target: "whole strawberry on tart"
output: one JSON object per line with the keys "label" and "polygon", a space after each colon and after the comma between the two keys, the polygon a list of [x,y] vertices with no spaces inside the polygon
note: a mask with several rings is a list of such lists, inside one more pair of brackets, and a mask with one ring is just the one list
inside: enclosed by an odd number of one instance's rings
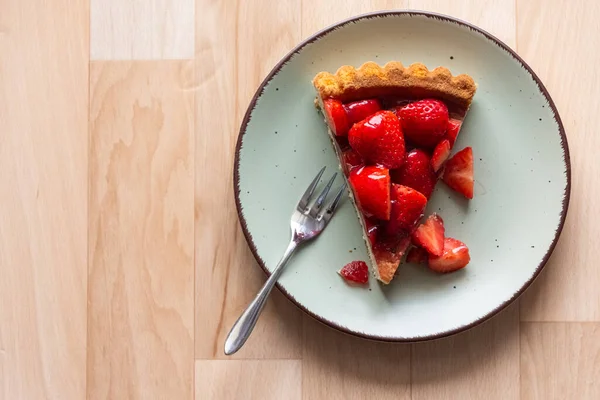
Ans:
{"label": "whole strawberry on tart", "polygon": [[[425,263],[434,271],[442,273],[455,271],[466,266],[470,259],[468,247],[459,240],[446,236],[442,217],[434,214],[420,224],[426,206],[436,184],[441,179],[451,188],[469,199],[473,198],[474,177],[472,148],[467,147],[450,156],[476,91],[476,85],[469,75],[453,76],[447,68],[439,67],[430,71],[422,64],[417,63],[407,67],[398,62],[391,62],[382,67],[375,63],[369,62],[358,68],[343,66],[335,74],[321,72],[312,80],[317,92],[318,106],[323,113],[340,163],[352,189],[352,196],[361,222],[368,251],[376,278],[387,285],[393,279],[405,253],[413,245],[407,257],[410,262]],[[347,280],[356,279],[355,263],[351,274],[347,265],[341,274]]]}

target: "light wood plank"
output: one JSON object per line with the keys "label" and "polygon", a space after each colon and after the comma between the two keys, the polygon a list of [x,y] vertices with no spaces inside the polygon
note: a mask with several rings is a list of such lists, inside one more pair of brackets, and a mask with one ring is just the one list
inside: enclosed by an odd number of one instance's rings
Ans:
{"label": "light wood plank", "polygon": [[302,391],[301,382],[302,369],[301,362],[296,360],[201,360],[196,362],[195,382],[196,392],[195,399],[200,400],[219,400],[223,399],[234,400],[300,400]]}
{"label": "light wood plank", "polygon": [[[454,337],[430,343],[417,344],[413,348],[412,371],[413,399],[439,399],[452,398],[477,399],[482,398],[515,399],[519,397],[519,386],[518,307],[513,307],[482,326]],[[514,1],[498,0],[475,1],[467,0],[409,0],[410,8],[420,9],[449,15],[472,23],[488,31],[512,47],[516,48],[516,21]]]}
{"label": "light wood plank", "polygon": [[[234,203],[232,175],[234,152],[239,126],[247,106],[258,85],[274,65],[299,39],[300,1],[272,2],[266,0],[240,3],[198,0],[197,9],[204,10],[197,24],[197,69],[199,76],[196,91],[196,189],[195,217],[196,235],[196,358],[208,359],[225,357],[223,353],[224,338],[235,321],[265,281],[265,276],[254,260],[241,232]],[[301,354],[301,316],[299,310],[276,291],[268,304],[252,336],[244,347],[235,357],[250,358],[299,358]]]}
{"label": "light wood plank", "polygon": [[518,1],[519,24],[518,28],[520,52],[536,71],[547,86],[559,109],[568,136],[572,167],[572,195],[567,220],[559,243],[544,273],[526,294],[522,303],[522,319],[529,321],[600,321],[600,270],[597,266],[600,250],[592,238],[600,237],[600,225],[597,217],[600,206],[600,166],[597,161],[597,150],[600,146],[600,135],[596,134],[600,121],[598,94],[600,86],[596,77],[600,54],[597,50],[597,41],[586,39],[594,37],[582,32],[598,32],[599,2],[572,2],[565,0],[553,1],[550,8],[542,0],[530,1]]}
{"label": "light wood plank", "polygon": [[329,2],[304,0],[302,4],[302,37],[307,37],[319,30],[344,19],[364,13],[403,8],[436,12],[453,16],[475,24],[495,35],[512,47],[516,48],[516,29],[515,2],[511,0],[485,0],[481,1],[465,0],[376,0],[368,1],[353,0],[341,2]]}
{"label": "light wood plank", "polygon": [[482,325],[452,337],[428,343],[414,344],[412,354],[412,400],[429,400],[454,398],[461,399],[495,399],[502,400],[519,399],[519,325],[518,306],[513,306]]}
{"label": "light wood plank", "polygon": [[133,60],[156,59],[185,59],[192,58],[194,53],[194,0],[156,0],[134,1],[112,0],[91,0],[91,59],[96,60]]}
{"label": "light wood plank", "polygon": [[367,1],[361,0],[329,1],[302,0],[302,37],[305,38],[315,33],[320,30],[345,19],[353,17],[360,14],[385,10],[406,8],[409,0],[373,0]]}
{"label": "light wood plank", "polygon": [[88,399],[127,398],[185,399],[193,397],[193,184],[193,94],[185,89],[192,83],[191,62],[173,61],[154,62],[99,62],[91,65],[89,249]]}
{"label": "light wood plank", "polygon": [[408,0],[409,8],[435,12],[449,15],[472,23],[486,30],[500,39],[513,48],[516,48],[516,25],[515,0]]}
{"label": "light wood plank", "polygon": [[377,399],[410,399],[410,345],[373,342],[343,334],[325,326],[305,315],[304,332],[303,378],[303,399],[308,400],[316,399],[345,400],[372,398]]}
{"label": "light wood plank", "polygon": [[521,331],[521,399],[560,400],[566,399],[593,400],[600,398],[600,327],[599,323],[523,323]]}
{"label": "light wood plank", "polygon": [[60,0],[48,2],[5,0],[0,3],[0,399],[85,399],[86,327],[86,288],[87,174],[88,42],[89,10],[88,2]]}

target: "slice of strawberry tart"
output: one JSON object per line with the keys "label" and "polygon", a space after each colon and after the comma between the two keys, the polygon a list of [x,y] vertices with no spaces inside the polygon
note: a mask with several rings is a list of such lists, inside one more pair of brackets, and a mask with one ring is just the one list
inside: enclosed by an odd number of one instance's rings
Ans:
{"label": "slice of strawberry tart", "polygon": [[[369,61],[359,68],[343,66],[335,74],[320,72],[313,80],[319,107],[323,113],[342,168],[351,186],[352,197],[364,230],[364,235],[375,276],[386,285],[393,279],[404,255],[412,244],[414,245],[407,257],[410,262],[425,262],[436,272],[449,272],[464,267],[469,261],[468,249],[461,241],[446,237],[443,222],[439,215],[431,215],[424,224],[419,225],[427,203],[438,180],[442,179],[454,190],[471,199],[473,195],[473,155],[470,146],[449,157],[476,90],[474,80],[467,75],[452,76],[448,69],[440,67],[430,71],[423,65],[418,63],[407,67],[398,62],[391,62],[382,67]],[[356,276],[357,264],[346,270],[347,276]]]}

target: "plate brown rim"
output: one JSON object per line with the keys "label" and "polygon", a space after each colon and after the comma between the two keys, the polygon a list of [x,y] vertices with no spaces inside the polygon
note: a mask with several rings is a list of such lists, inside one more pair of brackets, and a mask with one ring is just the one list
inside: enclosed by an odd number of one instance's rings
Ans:
{"label": "plate brown rim", "polygon": [[308,315],[320,322],[332,328],[344,333],[361,338],[384,342],[413,343],[444,338],[466,331],[490,319],[505,309],[525,291],[529,288],[542,271],[555,248],[564,226],[569,205],[571,192],[571,166],[569,149],[565,130],[557,108],[548,91],[539,78],[527,63],[513,50],[498,38],[486,31],[465,21],[446,15],[423,11],[403,11],[385,11],[362,14],[336,23],[312,35],[300,43],[280,60],[262,82],[252,98],[241,124],[235,150],[234,171],[234,191],[236,208],[243,233],[253,255],[266,275],[270,274],[258,252],[247,226],[243,213],[240,198],[239,175],[239,157],[244,135],[252,113],[266,86],[287,62],[307,45],[318,40],[336,29],[360,20],[395,16],[418,16],[436,19],[463,26],[483,35],[516,59],[531,76],[546,99],[552,111],[558,126],[566,169],[567,181],[560,218],[560,222],[552,242],[533,275],[513,296],[483,316],[468,324],[453,329],[430,335],[409,338],[371,335],[351,330],[332,321],[326,319],[312,312],[302,305],[287,291],[278,283],[277,288],[294,304]]}

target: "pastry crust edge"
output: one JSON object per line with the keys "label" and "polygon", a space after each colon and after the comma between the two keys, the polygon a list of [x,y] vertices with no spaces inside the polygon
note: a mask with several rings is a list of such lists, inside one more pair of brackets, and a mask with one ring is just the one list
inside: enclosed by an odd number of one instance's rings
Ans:
{"label": "pastry crust edge", "polygon": [[333,74],[324,71],[317,74],[313,80],[313,84],[321,99],[336,98],[343,102],[355,100],[378,91],[387,90],[391,91],[403,89],[417,91],[452,102],[463,108],[468,109],[478,87],[471,76],[464,74],[453,76],[447,67],[440,67],[430,70],[422,63],[414,63],[407,67],[397,61],[393,61],[381,66],[374,62],[366,62],[358,68],[346,65],[341,67]]}

